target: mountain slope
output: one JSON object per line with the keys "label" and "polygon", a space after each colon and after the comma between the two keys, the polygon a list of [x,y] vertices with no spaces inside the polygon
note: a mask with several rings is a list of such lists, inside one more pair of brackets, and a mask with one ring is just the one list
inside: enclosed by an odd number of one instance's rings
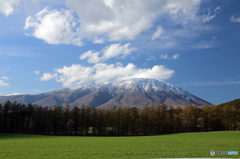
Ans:
{"label": "mountain slope", "polygon": [[0,96],[0,103],[3,103],[10,99],[11,102],[15,101],[25,104],[31,103],[40,105],[44,106],[63,105],[69,104],[71,107],[76,106],[80,106],[83,104],[97,107],[99,106],[108,108],[114,106],[122,106],[143,108],[144,107],[152,104],[156,105],[160,103],[164,103],[169,106],[171,105],[174,107],[180,106],[183,107],[187,105],[194,105],[202,107],[207,104],[212,106],[212,104],[199,98],[180,88],[165,82],[153,79],[141,78],[133,78],[135,79],[124,80],[120,82],[118,81],[107,82],[86,84],[75,89],[66,88],[50,92],[44,93],[37,95],[26,95]]}

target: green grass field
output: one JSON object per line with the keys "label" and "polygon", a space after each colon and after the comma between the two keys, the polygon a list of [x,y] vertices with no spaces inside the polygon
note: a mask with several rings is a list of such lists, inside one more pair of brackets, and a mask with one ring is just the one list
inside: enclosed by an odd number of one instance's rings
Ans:
{"label": "green grass field", "polygon": [[85,137],[63,136],[47,136],[37,135],[15,134],[0,133],[0,159],[10,158],[14,158],[18,159],[23,158],[59,158],[76,158],[80,159],[85,158],[139,158],[137,159],[146,158],[193,158],[197,157],[206,158],[221,158],[219,157],[228,158],[238,158],[240,155],[234,156],[218,156],[210,157],[210,150],[221,151],[237,151],[240,153],[240,131],[223,131],[221,132],[186,133],[166,135],[154,136],[117,137]]}

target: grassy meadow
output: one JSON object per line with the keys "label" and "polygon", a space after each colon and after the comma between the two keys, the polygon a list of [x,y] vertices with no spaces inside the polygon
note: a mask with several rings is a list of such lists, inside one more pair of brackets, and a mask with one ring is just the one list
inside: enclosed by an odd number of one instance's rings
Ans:
{"label": "grassy meadow", "polygon": [[240,154],[240,131],[222,131],[218,132],[210,132],[188,133],[153,136],[115,137],[85,137],[77,136],[50,136],[22,134],[0,133],[0,159],[10,158],[8,159],[14,158],[18,159],[23,158],[64,158],[76,158],[80,159],[87,158],[146,158],[193,158],[197,157],[206,158],[239,158],[240,155],[234,156],[210,156],[210,150],[221,151],[238,151]]}

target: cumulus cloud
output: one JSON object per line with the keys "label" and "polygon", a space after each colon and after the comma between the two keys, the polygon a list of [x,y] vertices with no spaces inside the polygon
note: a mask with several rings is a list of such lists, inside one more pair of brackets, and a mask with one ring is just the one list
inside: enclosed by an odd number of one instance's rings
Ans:
{"label": "cumulus cloud", "polygon": [[[83,45],[82,40],[85,39],[91,40],[95,43],[103,43],[106,41],[118,41],[126,39],[131,40],[133,39],[142,32],[147,30],[154,26],[154,23],[158,17],[164,17],[168,16],[172,21],[186,25],[190,21],[195,21],[198,8],[200,4],[201,0],[163,0],[159,1],[153,0],[138,0],[137,2],[134,0],[102,0],[98,1],[94,0],[66,0],[66,5],[70,10],[63,9],[59,10],[51,10],[47,7],[34,16],[29,16],[26,20],[25,29],[32,29],[33,33],[26,33],[37,38],[41,39],[50,44],[71,44],[81,46]],[[151,39],[153,40],[161,36],[162,31],[160,26]],[[78,17],[74,18],[73,10],[77,13]]]}
{"label": "cumulus cloud", "polygon": [[153,41],[154,40],[160,37],[161,35],[164,31],[162,27],[160,26],[159,26],[152,36],[151,40]]}
{"label": "cumulus cloud", "polygon": [[189,20],[193,20],[195,16],[196,12],[201,0],[186,0],[182,1],[176,0],[163,0],[159,1],[151,0],[146,1],[144,0],[138,0],[137,2],[134,0],[105,0],[101,1],[89,0],[67,0],[66,3],[68,7],[75,10],[78,14],[80,23],[81,23],[80,30],[83,36],[88,37],[92,37],[104,35],[108,37],[110,41],[125,39],[134,39],[136,35],[140,34],[143,31],[150,29],[154,24],[155,19],[159,16],[169,14],[171,18],[175,20],[177,19],[183,23]]}
{"label": "cumulus cloud", "polygon": [[0,79],[8,80],[9,78],[5,76]]}
{"label": "cumulus cloud", "polygon": [[[130,49],[130,43],[124,44],[126,45],[122,45],[120,43],[116,44],[112,44],[108,46],[107,46],[101,50],[101,54],[100,52],[93,52],[93,50],[90,50],[86,52],[79,56],[81,60],[86,59],[88,59],[88,62],[91,63],[97,63],[101,61],[102,62],[106,60],[114,57],[118,57],[122,58],[128,55],[137,50],[138,49],[131,47]],[[101,56],[98,55],[102,54],[101,55]]]}
{"label": "cumulus cloud", "polygon": [[174,61],[176,59],[180,56],[180,54],[176,54],[174,55],[173,56]]}
{"label": "cumulus cloud", "polygon": [[128,43],[124,45],[120,46],[122,45],[119,43],[117,44],[113,44],[104,48],[103,51],[103,59],[107,59],[120,56],[121,54],[121,58],[122,58],[130,54],[135,51],[136,51],[136,48],[129,48],[130,43]]}
{"label": "cumulus cloud", "polygon": [[209,21],[217,16],[217,14],[218,10],[222,10],[220,9],[222,8],[218,7],[214,10],[214,12],[212,15],[210,10],[209,12],[208,10],[208,14],[203,16],[203,22],[206,23],[204,22],[209,22]]}
{"label": "cumulus cloud", "polygon": [[35,74],[39,74],[41,72],[39,71],[35,71]]}
{"label": "cumulus cloud", "polygon": [[57,75],[55,74],[51,74],[48,72],[46,73],[44,73],[42,77],[41,76],[40,81],[46,81],[51,79],[55,77]]}
{"label": "cumulus cloud", "polygon": [[0,80],[0,86],[9,86],[9,84],[4,82],[3,80]]}
{"label": "cumulus cloud", "polygon": [[64,9],[58,10],[51,10],[48,6],[41,11],[33,16],[30,16],[26,18],[24,30],[28,30],[27,29],[31,32],[30,33],[26,33],[26,35],[30,35],[35,37],[39,39],[41,39],[50,44],[70,44],[79,46],[83,46],[82,45],[81,37],[74,31],[76,28],[77,24],[71,11],[69,10]]}
{"label": "cumulus cloud", "polygon": [[86,52],[79,56],[81,57],[79,57],[81,60],[89,58],[88,59],[87,61],[90,63],[98,63],[100,60],[100,58],[98,57],[100,53],[101,52],[93,52],[93,50],[90,50]]}
{"label": "cumulus cloud", "polygon": [[[141,0],[137,3],[134,1],[111,1],[103,0],[105,1],[85,0],[67,0],[66,3],[68,7],[75,10],[79,16],[79,20],[81,24],[79,30],[82,36],[88,38],[94,38],[98,36],[102,36],[106,35],[110,41],[117,41],[123,39],[132,39],[141,32],[150,28],[153,26],[152,22],[155,17],[159,12],[158,8],[154,4],[160,7],[166,2],[148,1],[147,3]],[[155,10],[153,12],[151,8]]]}
{"label": "cumulus cloud", "polygon": [[112,64],[109,65],[105,63],[99,63],[92,66],[90,67],[86,67],[79,64],[73,64],[73,65],[69,67],[65,66],[63,68],[55,69],[55,70],[54,74],[45,73],[51,77],[47,79],[52,79],[55,75],[56,77],[55,78],[58,82],[62,82],[63,86],[66,87],[75,87],[83,84],[88,83],[91,81],[99,82],[103,82],[111,80],[121,80],[133,78],[153,78],[161,80],[164,80],[168,79],[174,74],[174,70],[171,70],[162,65],[156,65],[151,68],[137,68],[135,64],[130,63],[124,67],[121,63],[117,63],[116,65]]}
{"label": "cumulus cloud", "polygon": [[234,18],[234,16],[231,17],[231,22],[236,22],[240,23],[240,17],[238,18]]}
{"label": "cumulus cloud", "polygon": [[14,8],[18,6],[20,4],[20,0],[0,0],[0,12],[1,12],[7,16],[8,16],[14,12]]}

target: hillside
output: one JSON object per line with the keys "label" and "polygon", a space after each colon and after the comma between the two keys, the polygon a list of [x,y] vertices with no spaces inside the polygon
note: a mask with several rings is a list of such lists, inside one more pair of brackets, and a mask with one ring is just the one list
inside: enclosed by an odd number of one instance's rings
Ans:
{"label": "hillside", "polygon": [[238,99],[237,99],[224,103],[217,105],[221,107],[226,106],[232,106],[236,107],[237,111],[238,110],[240,109],[240,98]]}

